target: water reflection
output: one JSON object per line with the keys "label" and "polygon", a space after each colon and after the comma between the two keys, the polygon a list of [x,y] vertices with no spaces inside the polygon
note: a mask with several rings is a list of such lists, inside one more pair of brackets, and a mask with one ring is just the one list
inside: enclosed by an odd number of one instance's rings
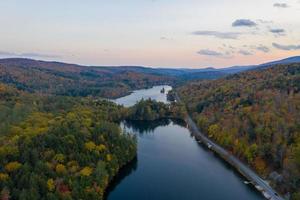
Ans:
{"label": "water reflection", "polygon": [[[165,127],[171,124],[176,125],[183,127],[186,127],[187,125],[184,120],[174,119],[158,119],[160,120],[148,121],[144,121],[126,120],[121,122],[120,125],[123,130],[123,131],[127,132],[131,134],[137,134],[141,136],[145,134],[154,134],[156,128],[161,127]],[[121,169],[117,176],[116,176],[107,189],[105,197],[105,200],[107,200],[110,193],[115,190],[117,186],[121,184],[127,177],[135,172],[138,168],[138,157],[137,157]]]}
{"label": "water reflection", "polygon": [[[124,199],[133,200],[170,200],[184,200],[182,199],[196,200],[203,199],[208,200],[231,199],[256,200],[262,200],[263,198],[258,192],[243,183],[244,178],[242,177],[217,155],[207,149],[206,144],[200,144],[193,139],[193,134],[188,130],[186,125],[183,121],[177,120],[164,119],[153,121],[124,121],[120,124],[124,131],[137,135],[138,145],[137,159],[122,169],[109,188],[107,192],[107,200],[114,200]],[[156,91],[150,90],[150,96],[155,93],[160,97],[160,90]],[[134,102],[132,97],[128,103],[124,105]],[[137,99],[141,97],[143,95],[138,95]],[[148,91],[143,91],[144,95]]]}
{"label": "water reflection", "polygon": [[137,170],[138,164],[138,159],[137,157],[134,159],[129,163],[122,168],[119,173],[115,176],[113,180],[110,184],[106,191],[104,198],[106,200],[108,199],[108,194],[113,191],[114,191],[117,186],[122,183],[123,180],[131,174],[135,172]]}
{"label": "water reflection", "polygon": [[149,134],[154,132],[157,127],[163,127],[167,126],[171,123],[175,124],[173,125],[178,125],[184,127],[186,127],[187,126],[184,120],[174,119],[158,119],[160,120],[148,121],[143,121],[127,120],[122,122],[120,126],[121,126],[124,131],[127,132],[136,134],[137,133],[141,135],[144,134]]}

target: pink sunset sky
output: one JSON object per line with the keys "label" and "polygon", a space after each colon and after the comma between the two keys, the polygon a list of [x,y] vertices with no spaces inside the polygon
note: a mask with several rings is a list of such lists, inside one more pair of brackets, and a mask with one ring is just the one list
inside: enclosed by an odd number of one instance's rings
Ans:
{"label": "pink sunset sky", "polygon": [[189,67],[193,68],[212,67],[223,67],[235,65],[245,65],[256,64],[287,57],[300,55],[300,0],[209,0],[115,0],[111,1],[101,0],[47,0],[43,1],[37,0],[10,0],[0,2],[1,23],[0,36],[0,58],[15,57],[25,57],[46,60],[52,60],[90,65],[138,65],[154,67]]}

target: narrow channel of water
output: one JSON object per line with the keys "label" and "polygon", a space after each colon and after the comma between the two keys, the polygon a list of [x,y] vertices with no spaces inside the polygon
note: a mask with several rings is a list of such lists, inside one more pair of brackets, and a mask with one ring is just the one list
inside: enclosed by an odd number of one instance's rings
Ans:
{"label": "narrow channel of water", "polygon": [[[121,171],[120,174],[109,189],[107,199],[110,200],[197,200],[201,199],[206,200],[254,200],[265,199],[257,191],[250,186],[244,184],[244,179],[233,169],[212,152],[199,144],[194,140],[189,131],[185,126],[184,122],[168,120],[160,120],[152,122],[123,122],[121,125],[123,129],[138,136],[138,154],[137,159]],[[133,105],[138,99],[150,97],[159,101],[167,102],[166,93],[160,93],[163,87],[168,91],[171,87],[159,86],[150,89],[135,91],[130,95],[116,100],[116,102],[127,106]]]}
{"label": "narrow channel of water", "polygon": [[[166,103],[168,102],[167,99],[166,94],[173,88],[171,87],[166,85],[164,86],[155,86],[151,88],[147,89],[137,90],[132,92],[131,94],[124,97],[119,98],[114,101],[118,104],[119,104],[123,105],[127,107],[133,106],[136,102],[142,99],[150,99],[148,98],[154,99],[158,101]],[[164,87],[164,93],[161,92],[161,91]]]}

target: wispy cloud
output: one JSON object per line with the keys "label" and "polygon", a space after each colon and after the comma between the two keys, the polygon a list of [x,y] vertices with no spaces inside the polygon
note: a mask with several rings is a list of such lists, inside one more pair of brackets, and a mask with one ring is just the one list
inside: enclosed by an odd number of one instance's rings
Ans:
{"label": "wispy cloud", "polygon": [[274,33],[278,33],[276,34],[281,33],[285,33],[285,30],[280,28],[276,28],[278,29],[270,29],[270,32]]}
{"label": "wispy cloud", "polygon": [[21,57],[38,58],[60,58],[62,57],[58,55],[42,54],[30,52],[26,53],[18,53],[12,52],[0,51],[0,56],[5,57]]}
{"label": "wispy cloud", "polygon": [[234,27],[253,27],[258,25],[253,21],[249,19],[238,19],[236,20],[232,23],[233,28]]}
{"label": "wispy cloud", "polygon": [[300,45],[284,45],[276,43],[271,44],[273,45],[273,47],[277,48],[277,49],[289,51],[292,50],[300,50]]}
{"label": "wispy cloud", "polygon": [[166,37],[160,37],[160,40],[168,40],[168,38]]}
{"label": "wispy cloud", "polygon": [[263,24],[272,24],[275,23],[271,20],[258,19],[257,22]]}
{"label": "wispy cloud", "polygon": [[284,3],[274,3],[273,6],[279,8],[288,8],[289,7],[288,4]]}
{"label": "wispy cloud", "polygon": [[225,51],[223,54],[223,52],[207,49],[203,49],[199,51],[196,53],[203,56],[214,57],[221,58],[225,59],[232,58],[232,53],[229,51]]}
{"label": "wispy cloud", "polygon": [[193,35],[210,36],[222,39],[238,39],[239,35],[243,34],[239,32],[227,32],[211,31],[196,31],[192,33]]}
{"label": "wispy cloud", "polygon": [[284,29],[280,28],[273,28],[275,29],[270,29],[270,32],[274,34],[276,35],[274,36],[284,36],[286,32],[285,31]]}
{"label": "wispy cloud", "polygon": [[219,52],[212,50],[206,49],[204,49],[197,52],[197,53],[201,55],[210,56],[222,56],[224,55],[220,52]]}
{"label": "wispy cloud", "polygon": [[0,51],[0,56],[14,56],[17,54],[13,53],[4,51]]}
{"label": "wispy cloud", "polygon": [[253,53],[249,51],[245,50],[239,50],[238,53],[242,55],[247,56],[253,55]]}
{"label": "wispy cloud", "polygon": [[220,57],[223,56],[223,53],[212,50],[207,49],[203,49],[197,52],[197,53],[201,55],[208,56]]}
{"label": "wispy cloud", "polygon": [[266,53],[270,52],[270,48],[266,46],[262,45],[258,45],[260,46],[255,47],[256,50]]}

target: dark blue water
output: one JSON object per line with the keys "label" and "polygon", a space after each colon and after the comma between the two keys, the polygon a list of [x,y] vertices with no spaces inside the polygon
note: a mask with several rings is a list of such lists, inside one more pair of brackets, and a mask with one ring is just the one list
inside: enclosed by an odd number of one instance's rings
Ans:
{"label": "dark blue water", "polygon": [[[250,200],[263,199],[263,197],[250,186],[243,184],[244,179],[229,166],[213,153],[202,146],[195,141],[188,130],[182,122],[167,120],[162,120],[153,122],[123,122],[121,126],[128,131],[138,136],[138,154],[137,159],[128,166],[122,170],[120,174],[110,188],[108,194],[107,200],[211,200],[221,200],[225,199],[232,200]],[[156,93],[159,96],[161,88],[157,87]],[[166,101],[165,97],[159,100]],[[154,93],[152,88],[151,93]]]}

